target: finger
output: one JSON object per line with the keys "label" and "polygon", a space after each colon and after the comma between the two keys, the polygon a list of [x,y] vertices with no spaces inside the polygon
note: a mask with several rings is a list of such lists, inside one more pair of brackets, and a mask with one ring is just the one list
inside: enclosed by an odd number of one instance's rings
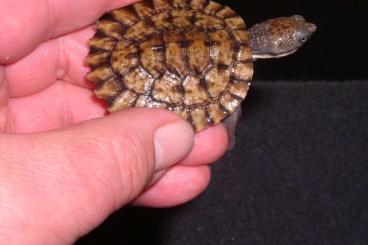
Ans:
{"label": "finger", "polygon": [[39,134],[17,135],[3,135],[0,144],[0,158],[3,162],[0,166],[0,177],[1,181],[0,192],[1,201],[0,203],[1,237],[8,237],[7,243],[14,244],[49,244],[70,243],[93,228],[118,208],[134,199],[144,188],[155,170],[167,167],[183,158],[191,149],[193,142],[193,133],[191,127],[172,113],[160,110],[137,109],[113,114],[102,119],[88,121],[71,128]]}
{"label": "finger", "polygon": [[24,96],[36,93],[48,87],[56,81],[58,70],[61,66],[61,53],[57,39],[46,43],[40,46],[27,56],[13,64],[6,66],[6,71],[8,80],[10,96],[13,97],[17,97]]}
{"label": "finger", "polygon": [[195,134],[195,146],[189,155],[182,161],[179,163],[182,165],[192,166],[202,164],[200,165],[213,163],[219,159],[226,152],[228,143],[228,135],[226,130],[221,123],[218,125],[214,126]]}
{"label": "finger", "polygon": [[0,64],[11,63],[26,55],[43,42],[49,39],[80,29],[91,24],[99,18],[106,11],[132,3],[135,0],[102,0],[98,1],[92,0],[81,0],[77,1],[71,0],[30,0],[26,1],[22,0],[2,0],[0,3],[0,15],[2,18],[2,33],[6,33],[6,35],[0,35],[0,47],[2,47],[0,54]]}
{"label": "finger", "polygon": [[[11,114],[12,127],[13,131],[19,133],[40,132],[58,128],[70,126],[82,121],[100,117],[105,114],[104,106],[101,105],[101,101],[96,99],[91,91],[68,83],[58,82],[47,89],[34,95],[13,99],[10,101],[9,108],[16,113]],[[212,163],[222,156],[226,150],[228,140],[225,128],[221,125],[217,125],[195,134],[195,146],[191,152],[180,164],[185,165],[194,165]]]}
{"label": "finger", "polygon": [[9,116],[12,123],[12,132],[22,133],[39,132],[70,126],[82,121],[100,117],[105,114],[105,110],[100,101],[95,98],[91,91],[74,85],[62,82],[58,82],[53,84],[48,88],[36,94],[24,97],[17,98],[9,100],[9,108],[11,112]]}
{"label": "finger", "polygon": [[[192,199],[204,190],[208,184],[210,176],[207,165],[205,164],[216,162],[227,150],[228,135],[226,130],[221,124],[214,127],[211,127],[203,131],[196,133],[194,147],[187,157],[177,165],[173,167],[168,171],[160,171],[155,174],[155,178],[151,179],[152,187],[150,184],[148,189],[136,199],[134,203],[136,205],[156,207],[167,207],[181,204]],[[184,195],[175,195],[172,190],[179,191]]]}
{"label": "finger", "polygon": [[6,79],[5,70],[3,66],[0,66],[0,132],[4,132],[5,130],[9,128],[8,113],[8,104],[9,94]]}
{"label": "finger", "polygon": [[156,207],[170,207],[185,203],[202,193],[208,185],[210,180],[210,172],[209,167],[204,165],[195,167],[176,165],[166,172],[163,178],[162,178],[151,187],[144,192],[134,201],[133,205]]}
{"label": "finger", "polygon": [[13,97],[20,97],[36,93],[48,87],[57,80],[62,80],[82,87],[91,88],[92,84],[85,79],[85,75],[89,69],[84,64],[84,59],[87,55],[88,49],[86,44],[88,39],[93,35],[92,27],[73,33],[59,38],[57,38],[44,43],[22,59],[12,64],[6,66],[6,72],[9,83],[10,95]]}

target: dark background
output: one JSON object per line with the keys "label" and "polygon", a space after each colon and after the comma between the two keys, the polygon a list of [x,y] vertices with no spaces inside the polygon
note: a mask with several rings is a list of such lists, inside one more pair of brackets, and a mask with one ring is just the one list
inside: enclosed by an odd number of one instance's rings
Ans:
{"label": "dark background", "polygon": [[256,66],[256,71],[254,79],[269,80],[273,81],[278,79],[291,80],[329,80],[336,81],[362,79],[366,79],[368,76],[367,62],[368,46],[368,1],[364,0],[324,0],[318,1],[296,0],[286,0],[268,1],[264,0],[244,1],[236,1],[221,1],[219,2],[226,3],[244,17],[248,26],[269,18],[280,16],[289,16],[295,14],[302,14],[307,20],[317,24],[318,30],[314,35],[311,43],[293,55],[285,59],[269,60],[262,62],[258,62]]}
{"label": "dark background", "polygon": [[268,1],[260,0],[236,1],[225,2],[243,16],[249,26],[259,21],[272,17],[300,14],[318,25],[318,31],[307,45],[292,56],[276,60],[258,61],[255,66],[255,75],[251,90],[243,105],[243,115],[237,133],[237,146],[212,167],[213,178],[208,190],[198,198],[183,206],[167,209],[156,209],[129,207],[123,208],[90,234],[79,240],[76,244],[143,244],[166,245],[201,244],[239,244],[243,245],[284,244],[345,244],[368,245],[368,71],[367,67],[368,43],[367,32],[368,2],[364,0],[326,0],[314,1],[288,0]]}

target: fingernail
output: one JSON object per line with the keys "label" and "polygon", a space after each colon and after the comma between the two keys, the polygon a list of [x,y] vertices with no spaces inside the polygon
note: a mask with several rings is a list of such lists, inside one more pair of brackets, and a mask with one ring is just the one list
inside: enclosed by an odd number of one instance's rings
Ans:
{"label": "fingernail", "polygon": [[156,171],[164,169],[172,165],[185,158],[185,157],[190,151],[193,145],[194,139],[194,135],[193,130],[189,124],[183,121],[179,121],[177,122],[168,124],[161,127],[156,130],[154,137],[155,154],[156,164]]}

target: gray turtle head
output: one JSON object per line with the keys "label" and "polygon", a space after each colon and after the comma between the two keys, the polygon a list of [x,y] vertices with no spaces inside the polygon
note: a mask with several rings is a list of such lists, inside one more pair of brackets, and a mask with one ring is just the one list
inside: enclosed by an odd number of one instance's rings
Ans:
{"label": "gray turtle head", "polygon": [[276,58],[285,56],[295,52],[304,44],[305,44],[317,29],[316,25],[309,23],[300,15],[295,15],[288,17],[282,17],[271,19],[255,25],[249,30],[250,34],[250,39],[249,43],[252,50],[254,59],[263,58]]}

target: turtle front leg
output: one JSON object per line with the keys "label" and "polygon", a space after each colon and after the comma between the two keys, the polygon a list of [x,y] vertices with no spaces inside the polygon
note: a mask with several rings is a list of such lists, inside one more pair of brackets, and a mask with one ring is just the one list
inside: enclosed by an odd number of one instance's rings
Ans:
{"label": "turtle front leg", "polygon": [[232,113],[222,122],[223,124],[226,128],[228,133],[229,139],[227,150],[231,150],[235,145],[235,131],[238,123],[241,117],[242,112],[241,107],[240,105],[236,110]]}

